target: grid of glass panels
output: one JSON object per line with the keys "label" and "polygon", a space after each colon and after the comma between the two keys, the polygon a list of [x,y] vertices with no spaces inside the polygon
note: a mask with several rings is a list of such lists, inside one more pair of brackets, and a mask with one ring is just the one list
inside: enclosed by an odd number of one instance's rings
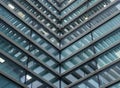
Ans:
{"label": "grid of glass panels", "polygon": [[[53,45],[59,46],[58,40],[57,40],[55,36],[53,36],[50,32],[46,31],[46,29],[50,30],[54,27],[56,27],[50,23],[46,18],[45,20],[45,16],[43,19],[43,16],[40,16],[41,14],[37,12],[34,8],[31,7],[33,6],[27,5],[28,6],[27,11],[28,9],[30,14],[31,13],[33,16],[32,16],[23,10],[17,6],[16,5],[12,0],[6,0],[5,2],[4,0],[4,5],[5,3],[7,7],[11,9],[9,10],[12,10],[19,18],[24,20],[24,22],[25,22],[31,26],[32,26],[33,29],[37,29],[35,30],[37,31],[42,35],[46,37],[51,43],[57,43]],[[34,15],[36,17],[33,17]],[[12,9],[11,7],[12,5]],[[39,23],[40,22],[42,23]]]}
{"label": "grid of glass panels", "polygon": [[[21,21],[13,15],[6,10],[6,9],[1,6],[0,10],[1,10],[1,14],[0,15],[3,16],[4,19],[12,25],[16,27],[16,29],[17,29],[23,33],[25,35],[30,38],[32,38],[30,39],[36,42],[36,43],[42,47],[48,52],[52,52],[53,56],[54,54],[57,60],[59,56],[58,50],[55,48],[49,43],[45,40],[37,33],[33,30],[31,29]],[[3,14],[2,12],[3,10],[4,12]]]}
{"label": "grid of glass panels", "polygon": [[[118,60],[119,62],[120,54],[120,49],[119,45],[120,41],[120,1],[118,0],[64,0],[60,0],[62,1],[56,0],[1,0],[0,3],[0,54],[0,70],[14,79],[18,82],[24,84],[30,88],[87,88],[99,88],[105,86],[106,84],[115,80],[119,77],[119,71],[114,70],[114,66],[108,68],[109,65],[112,64]],[[95,74],[94,76],[88,77],[93,74]],[[102,68],[103,72],[99,72]],[[80,81],[86,78],[83,82]],[[18,71],[15,69],[19,69]]]}
{"label": "grid of glass panels", "polygon": [[115,44],[113,48],[113,45],[112,48],[110,48],[105,51],[101,55],[94,57],[96,58],[93,57],[91,61],[89,61],[84,64],[80,63],[82,64],[79,64],[78,68],[74,69],[71,73],[71,70],[66,73],[67,74],[62,74],[63,77],[62,78],[63,80],[67,80],[68,82],[68,84],[67,85],[71,83],[73,83],[79,79],[81,79],[94,72],[97,70],[98,70],[105,67],[107,65],[111,64],[112,62],[120,59],[120,54],[119,56],[120,51],[120,47],[119,43],[120,45],[120,41],[118,44],[117,42],[117,47]]}
{"label": "grid of glass panels", "polygon": [[[85,23],[75,30],[62,39],[62,43],[61,41],[62,45],[61,43],[62,47],[66,47],[64,46],[71,44],[69,43],[73,43],[70,41],[75,41],[76,40],[82,36],[90,31],[91,31],[97,27],[99,25],[100,25],[107,20],[109,20],[107,19],[113,16],[110,16],[120,11],[119,10],[117,7],[119,4],[120,6],[120,3],[118,3],[112,6],[110,5],[112,4],[108,5],[112,7],[107,8],[109,9],[105,8],[101,8],[99,13],[98,14],[97,11],[99,11],[100,10],[96,10],[96,13],[97,13],[95,17],[93,18],[89,21]],[[73,29],[71,28],[67,27],[69,28],[67,29]],[[105,10],[102,12],[100,11]],[[92,13],[91,14],[92,16]]]}
{"label": "grid of glass panels", "polygon": [[102,39],[90,46],[86,49],[83,50],[76,55],[75,56],[71,56],[71,58],[66,61],[62,63],[62,73],[68,70],[69,69],[70,69],[79,64],[82,63],[88,59],[89,59],[94,56],[96,55],[94,54],[98,54],[108,48],[113,45],[117,42],[119,42],[120,34],[119,30],[117,28],[117,32],[113,32],[115,33],[109,35]]}
{"label": "grid of glass panels", "polygon": [[[58,67],[58,63],[54,61],[54,59],[49,56],[44,52],[40,49],[38,49],[40,48],[36,46],[31,42],[29,41],[24,37],[16,31],[14,30],[8,25],[4,23],[2,22],[4,21],[0,21],[0,32],[7,36],[8,37],[13,41],[20,45],[22,47],[29,52],[34,56],[40,61],[44,63],[48,66],[54,69],[56,68],[60,68]],[[55,71],[60,72],[58,70]],[[49,51],[52,52],[52,51],[53,50]]]}
{"label": "grid of glass panels", "polygon": [[[62,20],[62,26],[64,26],[74,19],[78,17],[78,16],[90,7],[94,5],[99,1],[97,0],[91,0],[89,1],[77,9],[69,15]],[[89,7],[88,6],[89,3]]]}
{"label": "grid of glass panels", "polygon": [[[99,3],[99,4],[92,8],[88,11],[87,11],[84,13],[80,15],[77,16],[80,16],[76,18],[78,19],[72,20],[72,22],[68,23],[69,24],[63,27],[65,28],[62,28],[63,30],[62,29],[63,33],[62,32],[63,36],[67,35],[68,34],[74,30],[77,29],[79,29],[79,26],[83,24],[87,21],[93,17],[100,11],[101,11],[101,9],[107,8],[107,5],[108,7],[110,3],[113,3],[113,1],[109,0],[110,1],[106,0],[104,1]],[[83,29],[80,29],[84,31],[85,31],[84,27]],[[115,2],[115,1],[114,0],[114,2]]]}
{"label": "grid of glass panels", "polygon": [[[57,77],[57,73],[55,76],[55,73],[50,71],[49,69],[48,71],[48,68],[42,65],[37,61],[33,58],[35,57],[30,57],[30,55],[27,55],[26,52],[21,50],[14,45],[8,42],[7,40],[3,39],[3,37],[0,37],[0,49],[4,51],[6,53],[10,55],[11,57],[19,62],[24,66],[31,70],[40,77],[41,77],[46,80],[52,83],[56,86],[58,86],[56,84],[59,80],[58,75]],[[13,75],[14,77],[16,76],[14,75]],[[8,69],[7,67],[6,69]],[[7,48],[4,48],[5,47]]]}
{"label": "grid of glass panels", "polygon": [[61,59],[65,59],[71,56],[72,55],[73,55],[81,49],[86,46],[93,42],[93,41],[98,40],[104,36],[105,34],[114,29],[117,27],[119,27],[120,21],[120,15],[118,15],[114,17],[104,24],[97,28],[93,31],[91,31],[93,32],[86,35],[82,38],[80,39],[76,42],[70,45],[66,48],[63,50],[62,51],[61,55]]}

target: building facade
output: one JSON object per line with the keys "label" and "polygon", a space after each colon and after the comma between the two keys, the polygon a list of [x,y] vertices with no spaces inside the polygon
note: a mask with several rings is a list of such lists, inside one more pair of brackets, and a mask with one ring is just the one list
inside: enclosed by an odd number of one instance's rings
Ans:
{"label": "building facade", "polygon": [[0,0],[0,88],[120,88],[120,0]]}

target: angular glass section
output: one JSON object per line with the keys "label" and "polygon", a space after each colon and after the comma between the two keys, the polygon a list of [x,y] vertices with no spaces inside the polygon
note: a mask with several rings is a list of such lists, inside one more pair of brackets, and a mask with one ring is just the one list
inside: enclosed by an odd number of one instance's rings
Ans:
{"label": "angular glass section", "polygon": [[[31,42],[29,41],[24,37],[16,31],[14,30],[8,25],[4,23],[3,24],[1,20],[0,22],[0,27],[1,25],[0,31],[12,40],[18,44],[23,48],[29,52],[34,56],[37,57],[38,60],[41,61],[47,65],[54,68],[54,67],[58,66],[57,63],[52,57],[48,56],[49,55],[40,49],[38,49],[40,48],[36,46]],[[53,48],[52,50],[51,48],[50,52],[54,52]]]}
{"label": "angular glass section", "polygon": [[[97,26],[102,24],[108,20],[112,17],[115,16],[113,15],[119,12],[119,11],[116,6],[120,4],[119,3],[117,4],[116,4],[112,6],[107,9],[106,8],[100,9],[100,12],[96,14],[96,16],[89,21],[88,21],[84,24],[79,27],[78,25],[77,28],[77,29],[70,33],[65,37],[62,39],[62,45],[63,49],[66,45],[69,45],[69,43],[73,43],[71,41],[75,42],[74,41],[76,40],[84,35],[89,32],[95,29]],[[100,14],[101,10],[105,10],[104,9],[106,10],[104,11],[101,13]],[[69,27],[68,27],[68,29],[73,29]],[[97,9],[96,11],[98,11]]]}
{"label": "angular glass section", "polygon": [[[110,31],[116,28],[117,27],[119,27],[120,21],[120,15],[118,15],[114,17],[104,24],[97,28],[95,28],[97,29],[93,31],[93,32],[86,35],[82,38],[80,39],[76,42],[72,44],[63,50],[62,51],[62,57],[61,55],[62,58],[60,59],[65,59],[72,54],[76,53],[77,51],[86,46],[86,45],[91,43],[92,42],[97,40],[98,39],[99,39]],[[74,48],[74,50],[70,48],[73,48],[75,46],[79,48]]]}
{"label": "angular glass section", "polygon": [[[62,21],[63,25],[65,25],[71,21],[72,20],[79,16],[79,14],[80,14],[86,10],[88,8],[93,5],[97,3],[99,1],[97,0],[91,0],[91,1],[86,3],[82,6],[78,8],[78,9],[73,12],[75,13],[72,13],[68,16],[63,19]],[[88,6],[89,4],[89,7]]]}
{"label": "angular glass section", "polygon": [[[22,22],[17,19],[19,18],[14,17],[12,14],[8,13],[5,9],[1,7],[1,11],[3,11],[5,12],[0,15],[5,17],[4,18],[6,21],[12,23],[10,24],[16,27],[16,29],[17,29],[23,33],[25,33],[23,34],[30,38],[37,43],[46,50],[48,51],[48,50],[52,48],[52,47],[52,45],[42,38],[38,33],[31,29],[23,23]],[[56,52],[58,52],[57,49],[55,49],[53,46],[53,50],[54,48],[55,50],[55,53],[57,53],[56,55],[57,59],[59,56],[60,55]]]}
{"label": "angular glass section", "polygon": [[120,58],[120,1],[118,0],[0,0],[0,84],[0,88],[27,88],[25,87],[32,88],[119,88],[120,74],[119,68]]}
{"label": "angular glass section", "polygon": [[[45,20],[45,17],[41,16],[40,13],[33,8],[32,7],[28,7],[27,11],[28,9],[31,14],[27,14],[25,11],[18,7],[16,5],[12,0],[8,1],[10,0],[6,0],[6,3],[4,0],[4,2],[8,8],[10,4],[11,5],[18,8],[12,9],[12,11],[14,11],[19,18],[24,20],[26,23],[31,24],[29,25],[33,27],[32,28],[36,29],[40,34],[44,36],[48,39],[50,39],[48,40],[54,43],[56,42],[58,44],[54,44],[58,46],[59,45],[57,40],[56,37],[55,37],[49,32],[44,29],[49,29],[49,31],[54,27],[56,27],[50,23],[49,22],[46,18]],[[27,6],[29,6],[28,4]],[[32,17],[31,15],[32,13]]]}

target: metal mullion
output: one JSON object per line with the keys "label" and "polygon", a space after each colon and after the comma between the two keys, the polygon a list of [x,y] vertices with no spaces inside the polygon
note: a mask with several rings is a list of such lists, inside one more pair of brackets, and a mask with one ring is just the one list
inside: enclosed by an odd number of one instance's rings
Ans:
{"label": "metal mullion", "polygon": [[[26,65],[28,68],[29,66],[30,57],[28,55]],[[31,42],[29,40],[28,45],[29,47],[28,48],[29,53],[31,50]],[[26,70],[25,79],[25,84],[27,84],[27,76],[28,72]],[[29,38],[33,37],[32,36],[32,30],[30,30]],[[8,25],[9,25],[9,24],[8,23]]]}
{"label": "metal mullion", "polygon": [[[34,4],[27,0],[26,2],[28,2],[35,10],[36,8],[36,12],[37,11],[41,14],[46,18],[48,19],[46,20],[49,20],[54,26],[58,28],[58,25],[54,22],[48,17],[37,8]],[[22,9],[22,6],[17,2],[19,1],[13,0],[16,4],[17,3]],[[53,15],[53,14],[52,13],[52,15]],[[55,18],[56,18],[56,17],[55,16]],[[36,18],[36,20],[37,20],[37,19]],[[57,18],[57,20],[58,20],[58,19]]]}
{"label": "metal mullion", "polygon": [[19,45],[15,42],[1,33],[0,32],[1,37],[2,37],[11,43],[16,47],[23,51],[25,53],[30,57],[32,58],[37,62],[46,68],[55,75],[59,77],[59,76],[58,72],[56,72],[51,68],[49,67],[45,64],[37,59],[37,57],[33,56],[31,53],[24,49],[25,48],[20,47],[20,45]]}
{"label": "metal mullion", "polygon": [[[105,35],[109,33],[106,33],[106,34],[93,41],[89,44],[88,45],[83,47],[83,48],[78,50],[67,57],[62,60],[61,62],[65,62],[65,61],[79,53],[80,51],[85,49],[91,45],[92,44],[100,40],[104,37],[108,35]],[[114,31],[117,27],[113,30],[111,31]],[[120,13],[120,12],[119,11],[119,13]],[[118,15],[118,14],[117,13],[117,15]]]}
{"label": "metal mullion", "polygon": [[[3,21],[7,24],[14,29],[24,37],[34,45],[38,47],[37,48],[41,49],[43,52],[52,58],[55,62],[59,63],[59,60],[55,59],[56,58],[55,57],[47,52],[47,50],[46,50],[40,46],[40,45],[35,43],[35,42],[25,35],[20,31],[15,28],[16,27],[12,25],[4,19],[0,17],[2,21]],[[54,59],[53,59],[53,58],[54,58]]]}
{"label": "metal mullion", "polygon": [[110,68],[116,64],[120,63],[120,59],[119,59],[115,61],[114,61],[107,65],[102,68],[101,68],[97,70],[92,73],[91,73],[85,77],[81,79],[80,79],[77,81],[73,83],[72,83],[65,88],[71,88],[76,85],[92,77],[96,75],[96,76],[101,72],[105,70]]}
{"label": "metal mullion", "polygon": [[16,14],[16,13],[12,11],[7,7],[5,6],[7,5],[2,4],[2,1],[0,4],[1,5],[6,8],[9,12],[19,19],[24,23],[31,29],[37,33],[38,34],[49,43],[55,48],[59,50],[60,49],[56,47],[58,46],[55,46],[52,42],[42,35],[36,30],[34,30],[34,28],[30,25],[27,23],[17,15]]}
{"label": "metal mullion", "polygon": [[73,11],[75,11],[79,8],[81,8],[81,6],[85,4],[86,2],[87,4],[87,0],[85,0],[81,3],[80,4],[80,5],[76,7],[63,16],[61,18],[62,20],[70,14],[75,12]]}
{"label": "metal mullion", "polygon": [[[61,50],[63,50],[68,47],[70,47],[68,46],[76,42],[80,39],[87,35],[88,34],[93,31],[97,28],[104,24],[106,22],[113,18],[116,14],[120,13],[120,11],[117,11],[117,12],[113,14],[109,17],[95,26],[96,27],[92,28],[78,37],[76,39],[72,40],[61,48]],[[88,20],[88,22],[89,22],[89,21]]]}
{"label": "metal mullion", "polygon": [[53,85],[52,86],[52,82],[51,84],[50,82],[45,80],[37,74],[33,72],[33,71],[28,68],[24,66],[19,62],[13,59],[13,57],[6,53],[2,50],[0,48],[0,53],[6,57],[10,59],[10,60],[18,65],[26,71],[33,75],[33,76],[37,78],[43,82],[46,83],[53,88],[57,88]]}
{"label": "metal mullion", "polygon": [[77,26],[72,30],[71,30],[62,36],[61,39],[63,39],[67,36],[69,35],[80,27],[95,17],[99,15],[99,14],[107,9],[109,9],[109,7],[110,7],[118,1],[113,1],[115,2],[111,2],[111,4],[107,6],[107,7],[102,9],[95,14],[90,17],[89,19],[85,21],[81,24]]}
{"label": "metal mullion", "polygon": [[[84,62],[79,64],[72,68],[61,74],[63,77],[66,73],[67,74],[73,70],[79,67],[87,62],[91,61],[92,59],[97,57],[97,56],[102,54],[107,50],[108,50],[112,47],[117,44],[117,43],[111,46],[107,49],[103,50],[103,51],[97,54],[96,54],[89,59],[85,61]],[[113,32],[117,30],[118,29],[114,30],[109,33],[103,37],[102,38],[102,39],[107,36],[107,35],[112,33]],[[94,41],[93,45],[95,43]],[[101,39],[100,38],[100,40],[101,40]],[[92,44],[91,43],[91,45],[92,45]],[[63,63],[63,62],[62,61],[62,63]]]}
{"label": "metal mullion", "polygon": [[7,74],[1,71],[0,70],[0,75],[1,75],[7,79],[11,81],[20,86],[23,88],[28,88],[26,85],[19,82],[11,77]]}
{"label": "metal mullion", "polygon": [[98,0],[95,4],[90,7],[79,15],[71,20],[72,21],[67,22],[66,24],[61,27],[64,28],[75,20],[77,19],[86,12],[92,8],[94,8],[94,6],[95,6],[101,2],[103,0]]}
{"label": "metal mullion", "polygon": [[[59,80],[60,80],[59,83],[59,88],[63,87],[62,86],[62,82],[61,75],[61,62],[60,64],[61,58],[61,50],[59,50],[59,68],[60,77]],[[61,40],[59,40],[59,49],[61,48]],[[59,20],[60,25],[61,24],[61,20]],[[59,24],[59,28],[60,30],[60,26]],[[59,14],[61,15],[60,11]],[[59,36],[61,36],[60,34]]]}

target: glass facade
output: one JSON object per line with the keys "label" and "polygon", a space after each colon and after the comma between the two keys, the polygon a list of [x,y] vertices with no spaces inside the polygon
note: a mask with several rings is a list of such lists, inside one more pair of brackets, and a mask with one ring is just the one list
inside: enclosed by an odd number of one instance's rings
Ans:
{"label": "glass facade", "polygon": [[0,88],[120,88],[120,27],[120,0],[0,0]]}

